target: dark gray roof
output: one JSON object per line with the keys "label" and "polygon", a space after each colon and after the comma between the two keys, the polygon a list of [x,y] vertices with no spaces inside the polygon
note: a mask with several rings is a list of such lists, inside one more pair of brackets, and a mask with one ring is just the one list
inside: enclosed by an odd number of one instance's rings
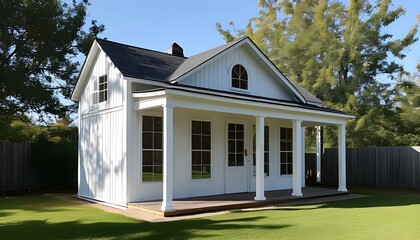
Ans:
{"label": "dark gray roof", "polygon": [[[249,37],[243,37],[231,42],[188,58],[176,56],[166,53],[151,50],[127,45],[102,39],[96,39],[100,46],[124,76],[129,77],[151,80],[168,83],[175,80],[210,60],[214,57],[225,51],[236,44]],[[323,102],[317,98],[308,91],[299,85],[294,81],[285,76],[288,81],[297,89],[309,104],[312,104],[318,106],[323,106]]]}
{"label": "dark gray roof", "polygon": [[96,39],[100,46],[115,65],[124,76],[165,82],[172,74],[187,58],[171,55],[166,53],[135,47],[101,39]]}
{"label": "dark gray roof", "polygon": [[181,66],[170,76],[169,81],[171,81],[175,80],[185,74],[208,61],[217,55],[228,49],[232,46],[246,38],[239,38],[239,39],[223,45],[198,54],[192,56],[185,60]]}
{"label": "dark gray roof", "polygon": [[284,75],[295,87],[303,96],[308,103],[313,104],[320,107],[324,105],[324,104],[321,100],[317,98],[309,92],[309,91],[302,87],[296,82],[290,79],[288,76]]}

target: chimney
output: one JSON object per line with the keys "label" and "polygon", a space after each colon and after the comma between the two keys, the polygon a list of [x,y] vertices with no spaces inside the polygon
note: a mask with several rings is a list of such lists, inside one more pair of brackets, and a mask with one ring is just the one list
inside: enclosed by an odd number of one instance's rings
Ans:
{"label": "chimney", "polygon": [[167,53],[173,55],[173,56],[184,57],[183,51],[182,47],[178,45],[178,44],[174,42],[171,47],[167,50]]}

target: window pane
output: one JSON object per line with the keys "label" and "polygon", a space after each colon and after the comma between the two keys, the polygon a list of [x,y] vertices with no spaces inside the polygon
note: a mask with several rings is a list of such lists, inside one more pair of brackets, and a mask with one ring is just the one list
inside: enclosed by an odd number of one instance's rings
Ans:
{"label": "window pane", "polygon": [[287,174],[293,174],[293,168],[291,164],[288,164],[287,167]]}
{"label": "window pane", "polygon": [[99,102],[103,102],[106,101],[106,92],[104,91],[100,92],[99,93]]}
{"label": "window pane", "polygon": [[288,154],[287,152],[287,158],[285,162],[286,162],[290,164],[294,163],[293,162],[293,154],[289,152]]}
{"label": "window pane", "polygon": [[236,131],[236,127],[235,124],[233,124],[229,123],[228,126],[228,131],[231,132],[235,132]]}
{"label": "window pane", "polygon": [[241,74],[242,72],[241,76],[241,80],[248,80],[248,76],[247,72],[243,66],[242,67],[242,71]]}
{"label": "window pane", "polygon": [[237,141],[236,144],[236,152],[239,153],[243,153],[244,151],[244,142],[242,141]]}
{"label": "window pane", "polygon": [[280,161],[282,164],[287,162],[287,156],[286,152],[280,152]]}
{"label": "window pane", "polygon": [[236,157],[237,158],[236,161],[236,166],[244,166],[244,158],[243,154],[237,154]]}
{"label": "window pane", "polygon": [[202,164],[209,165],[210,165],[211,152],[209,151],[203,151],[202,154]]}
{"label": "window pane", "polygon": [[228,132],[228,139],[236,139],[236,132],[232,131],[233,132]]}
{"label": "window pane", "polygon": [[206,150],[210,150],[211,148],[211,140],[210,136],[202,136],[202,149]]}
{"label": "window pane", "polygon": [[243,89],[247,90],[248,88],[248,81],[246,80],[241,80],[240,83],[240,88]]}
{"label": "window pane", "polygon": [[207,135],[211,135],[211,123],[209,122],[202,122],[202,134]]}
{"label": "window pane", "polygon": [[162,133],[154,133],[154,149],[162,149],[163,147]]}
{"label": "window pane", "polygon": [[286,140],[282,139],[280,141],[280,150],[282,151],[286,151],[287,147],[286,146]]}
{"label": "window pane", "polygon": [[142,145],[143,149],[152,149],[153,147],[153,133],[145,132],[143,132],[142,137]]}
{"label": "window pane", "polygon": [[232,69],[232,77],[235,78],[239,78],[240,65],[235,65]]}
{"label": "window pane", "polygon": [[153,151],[143,151],[142,159],[143,163],[143,165],[152,165],[153,163]]}
{"label": "window pane", "polygon": [[229,154],[228,155],[228,166],[235,166],[235,164],[236,154],[232,153],[231,153]]}
{"label": "window pane", "polygon": [[231,153],[235,153],[236,151],[235,145],[235,141],[233,140],[229,140],[228,143],[228,152]]}
{"label": "window pane", "polygon": [[192,149],[199,149],[197,150],[201,149],[201,144],[202,146],[201,140],[202,140],[200,135],[192,135]]}
{"label": "window pane", "polygon": [[153,167],[149,166],[143,166],[142,180],[145,181],[153,181]]}
{"label": "window pane", "polygon": [[292,137],[293,131],[292,133],[292,128],[287,128],[287,140],[286,147],[287,151],[292,151]]}
{"label": "window pane", "polygon": [[279,173],[283,174],[287,174],[286,169],[287,169],[285,164],[281,164],[280,166],[281,168],[281,172]]}
{"label": "window pane", "polygon": [[161,181],[163,180],[162,167],[163,166],[155,166],[154,169],[154,181]]}
{"label": "window pane", "polygon": [[201,122],[199,121],[192,121],[192,134],[200,134],[201,132]]}
{"label": "window pane", "polygon": [[201,164],[201,152],[199,151],[193,151],[192,154],[192,163],[193,165],[197,165]]}
{"label": "window pane", "polygon": [[209,165],[204,165],[202,168],[202,178],[211,178],[211,166]]}
{"label": "window pane", "polygon": [[237,132],[236,135],[237,139],[239,139],[243,140],[244,138],[244,132]]}
{"label": "window pane", "polygon": [[232,78],[232,87],[237,88],[239,88],[240,84],[239,85],[239,80],[235,78]]}
{"label": "window pane", "polygon": [[244,132],[244,125],[242,124],[237,124],[236,127],[236,131],[239,132]]}
{"label": "window pane", "polygon": [[154,131],[157,132],[163,132],[162,129],[162,117],[154,117],[153,126]]}
{"label": "window pane", "polygon": [[154,165],[162,165],[163,163],[163,152],[161,151],[154,151]]}
{"label": "window pane", "polygon": [[143,129],[141,130],[146,131],[153,131],[153,117],[147,116],[143,116],[143,122],[142,127]]}
{"label": "window pane", "polygon": [[286,128],[280,128],[280,138],[282,139],[286,139],[287,135],[286,134]]}
{"label": "window pane", "polygon": [[192,166],[192,179],[201,179],[201,166],[199,165],[197,166]]}
{"label": "window pane", "polygon": [[106,79],[106,75],[99,77],[99,84],[105,83],[107,78]]}

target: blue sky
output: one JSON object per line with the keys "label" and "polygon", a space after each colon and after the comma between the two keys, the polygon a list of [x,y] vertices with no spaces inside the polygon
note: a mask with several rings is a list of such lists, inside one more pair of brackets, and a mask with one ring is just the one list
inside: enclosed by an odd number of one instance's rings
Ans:
{"label": "blue sky", "polygon": [[[120,1],[110,0],[91,0],[91,5],[88,10],[90,19],[95,19],[106,26],[106,30],[100,37],[119,42],[164,52],[174,41],[183,47],[185,56],[190,56],[215,47],[224,44],[222,36],[218,34],[215,26],[218,21],[226,28],[230,21],[234,21],[238,28],[243,28],[251,17],[258,17],[258,9],[257,0],[185,0],[169,1],[157,0],[153,1],[125,0]],[[398,37],[403,36],[416,23],[416,15],[420,13],[420,0],[393,0],[393,7],[402,6],[406,8],[406,14],[389,27],[389,32]],[[420,43],[416,43],[406,52],[407,56],[403,62],[407,71],[414,72],[416,64],[420,58]]]}

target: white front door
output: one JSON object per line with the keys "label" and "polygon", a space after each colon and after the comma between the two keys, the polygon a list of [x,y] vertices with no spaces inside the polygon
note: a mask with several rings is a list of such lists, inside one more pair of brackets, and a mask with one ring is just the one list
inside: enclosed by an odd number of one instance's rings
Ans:
{"label": "white front door", "polygon": [[248,146],[249,142],[249,131],[246,122],[230,121],[226,123],[226,168],[225,189],[225,193],[229,193],[248,192],[249,188],[249,175],[250,169],[252,162],[250,161],[251,157],[250,154],[252,154],[249,150]]}

